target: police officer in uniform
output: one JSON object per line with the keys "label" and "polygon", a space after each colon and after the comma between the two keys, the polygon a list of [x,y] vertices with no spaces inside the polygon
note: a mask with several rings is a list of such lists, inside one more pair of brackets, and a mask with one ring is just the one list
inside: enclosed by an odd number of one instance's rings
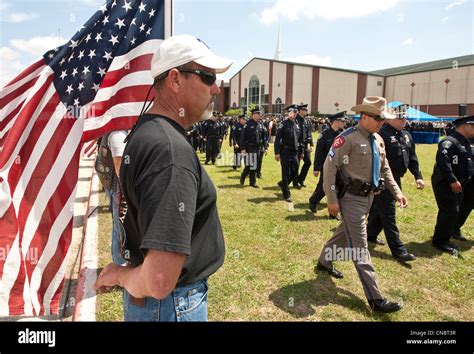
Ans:
{"label": "police officer in uniform", "polygon": [[[474,207],[474,179],[472,176],[469,181],[465,184],[464,191],[464,195],[462,203],[460,209],[457,221],[455,225],[455,229],[453,237],[454,238],[461,241],[467,241],[467,239],[461,232],[461,228],[469,216]],[[470,138],[471,150],[471,156],[474,156],[474,138]]]}
{"label": "police officer in uniform", "polygon": [[386,99],[382,97],[370,96],[364,98],[362,104],[354,106],[352,110],[361,114],[360,120],[356,127],[349,128],[336,138],[330,150],[324,165],[324,190],[327,196],[329,213],[334,216],[340,214],[342,222],[336,230],[333,236],[325,245],[320,255],[316,270],[328,272],[332,277],[343,278],[342,274],[334,268],[332,261],[342,259],[351,259],[354,263],[370,307],[376,312],[393,312],[401,309],[401,305],[384,299],[378,287],[367,244],[367,238],[365,218],[369,211],[373,198],[373,193],[378,193],[383,188],[383,183],[390,190],[402,207],[407,206],[407,200],[394,180],[386,157],[383,139],[376,133],[382,126],[384,119],[392,119],[397,116],[386,108]]}
{"label": "police officer in uniform", "polygon": [[460,226],[458,221],[462,219],[465,212],[462,208],[465,190],[472,179],[474,174],[474,165],[470,139],[474,138],[474,116],[455,119],[453,123],[455,127],[455,131],[449,136],[439,143],[432,179],[432,185],[439,211],[433,237],[433,246],[443,251],[454,254],[458,252],[458,247],[454,244],[450,242],[450,238],[456,235],[456,231],[460,234]]}
{"label": "police officer in uniform", "polygon": [[302,157],[304,152],[303,137],[300,126],[296,121],[298,109],[297,105],[292,105],[286,108],[288,112],[288,118],[279,125],[276,136],[274,146],[275,160],[281,162],[282,180],[278,184],[282,191],[284,200],[290,202],[291,202],[291,193],[289,189],[289,185],[291,181],[295,180],[298,174],[299,165],[299,161]]}
{"label": "police officer in uniform", "polygon": [[[406,112],[401,111],[397,113],[397,119],[387,120],[380,130],[379,134],[384,140],[386,153],[393,176],[398,186],[402,189],[401,179],[409,169],[415,178],[418,189],[423,189],[425,185],[420,169],[413,139],[408,131],[404,130],[406,123]],[[392,254],[397,260],[404,262],[412,261],[416,259],[414,255],[408,252],[404,244],[400,239],[399,231],[396,222],[396,202],[391,193],[387,190],[383,190],[380,194],[375,196],[368,219],[367,232],[368,241],[377,244],[385,244],[377,236],[383,229]]]}
{"label": "police officer in uniform", "polygon": [[240,115],[239,118],[239,122],[234,123],[232,126],[230,134],[230,145],[234,148],[234,152],[233,169],[236,170],[238,166],[240,169],[242,156],[241,153],[241,149],[239,145],[239,141],[242,131],[243,128],[246,122],[246,116],[244,115]]}
{"label": "police officer in uniform", "polygon": [[307,108],[308,104],[298,105],[298,114],[296,118],[296,122],[300,127],[302,138],[304,151],[303,158],[303,165],[300,172],[298,177],[297,182],[301,187],[306,187],[304,182],[310,167],[311,167],[311,154],[314,146],[312,134],[313,132],[312,125],[309,119],[305,117],[308,115],[308,110]]}
{"label": "police officer in uniform", "polygon": [[240,184],[244,185],[246,177],[249,176],[250,182],[250,186],[254,188],[259,188],[256,183],[256,172],[258,164],[259,154],[266,144],[265,139],[265,129],[260,122],[261,116],[261,111],[259,107],[252,109],[252,118],[244,126],[242,130],[239,145],[242,150],[241,153],[245,160],[245,168],[242,173],[240,179]]}
{"label": "police officer in uniform", "polygon": [[264,178],[263,177],[261,172],[263,163],[263,159],[267,152],[269,145],[269,139],[270,139],[268,131],[268,123],[263,123],[260,119],[259,123],[262,127],[264,132],[263,137],[263,143],[260,147],[260,149],[258,155],[258,161],[256,173],[256,177],[260,179]]}
{"label": "police officer in uniform", "polygon": [[221,129],[220,125],[217,121],[217,114],[214,112],[211,118],[206,121],[203,127],[203,135],[206,142],[206,157],[205,164],[208,164],[210,160],[215,165],[216,158],[219,153],[219,141],[221,137]]}
{"label": "police officer in uniform", "polygon": [[342,111],[328,117],[330,121],[330,127],[324,130],[319,136],[316,147],[313,169],[313,174],[315,177],[319,177],[319,181],[314,192],[309,199],[309,208],[314,214],[317,210],[317,205],[325,195],[323,188],[323,165],[330,149],[335,139],[341,132],[344,127],[346,119],[346,111]]}

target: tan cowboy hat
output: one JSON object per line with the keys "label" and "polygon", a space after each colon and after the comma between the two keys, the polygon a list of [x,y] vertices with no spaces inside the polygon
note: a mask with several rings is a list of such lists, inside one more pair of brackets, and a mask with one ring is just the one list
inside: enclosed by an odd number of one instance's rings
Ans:
{"label": "tan cowboy hat", "polygon": [[357,105],[351,108],[351,110],[357,113],[361,113],[362,112],[374,115],[379,115],[386,119],[396,119],[396,114],[392,109],[387,106],[387,101],[384,97],[374,96],[368,96],[363,99],[362,104]]}

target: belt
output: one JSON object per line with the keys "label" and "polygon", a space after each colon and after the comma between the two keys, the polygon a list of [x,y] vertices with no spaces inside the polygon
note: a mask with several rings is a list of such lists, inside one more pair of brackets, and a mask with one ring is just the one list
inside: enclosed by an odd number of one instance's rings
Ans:
{"label": "belt", "polygon": [[298,149],[291,146],[285,145],[283,145],[283,148],[290,150],[294,150],[294,151],[298,150]]}
{"label": "belt", "polygon": [[356,196],[367,197],[373,190],[374,185],[372,183],[360,181],[361,180],[354,179],[356,180],[352,180],[347,190],[347,192],[351,194]]}
{"label": "belt", "polygon": [[137,298],[129,294],[130,296],[130,302],[135,305],[140,307],[144,307],[145,305],[145,298]]}

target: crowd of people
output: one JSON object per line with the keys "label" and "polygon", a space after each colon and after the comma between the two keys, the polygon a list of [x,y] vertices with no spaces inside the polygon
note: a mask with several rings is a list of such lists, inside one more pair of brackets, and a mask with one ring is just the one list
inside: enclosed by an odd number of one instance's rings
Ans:
{"label": "crowd of people", "polygon": [[[388,109],[386,98],[370,96],[351,109],[361,117],[357,123],[343,112],[322,118],[308,117],[307,104],[289,105],[282,116],[264,115],[259,106],[237,117],[225,117],[221,112],[212,112],[214,98],[219,92],[215,76],[229,69],[232,61],[215,55],[200,40],[188,35],[171,36],[161,44],[152,60],[154,99],[152,108],[141,117],[120,148],[115,145],[125,132],[102,138],[96,167],[109,190],[112,203],[122,206],[121,199],[126,200],[127,210],[122,221],[118,221],[120,211],[113,211],[114,225],[112,248],[113,263],[105,267],[94,286],[99,291],[116,286],[123,287],[124,315],[125,321],[207,321],[208,278],[220,268],[224,261],[224,236],[217,211],[215,187],[195,152],[205,153],[205,164],[215,164],[221,153],[222,145],[227,138],[234,153],[233,166],[235,170],[244,165],[239,182],[244,187],[247,176],[251,187],[258,189],[257,179],[262,178],[262,167],[266,153],[273,146],[276,161],[281,164],[281,180],[274,183],[281,189],[283,199],[292,204],[290,188],[304,189],[307,175],[313,164],[313,175],[320,178],[316,189],[309,197],[308,208],[315,213],[319,203],[326,194],[328,214],[342,222],[324,246],[314,268],[338,279],[344,276],[332,264],[337,260],[353,260],[370,308],[374,311],[386,313],[400,310],[403,305],[385,298],[378,286],[367,243],[384,243],[378,236],[383,229],[393,257],[402,262],[414,261],[417,257],[406,249],[396,224],[396,202],[402,207],[408,206],[408,199],[402,191],[401,179],[408,171],[414,176],[418,190],[425,187],[410,129],[439,129],[432,124],[408,124],[406,114]],[[474,205],[474,117],[461,117],[453,122],[453,132],[439,144],[431,182],[439,210],[432,242],[434,247],[454,255],[460,250],[450,239],[467,240],[460,232]],[[127,163],[121,163],[120,152],[127,157]],[[313,141],[313,131],[320,132],[317,141]]]}

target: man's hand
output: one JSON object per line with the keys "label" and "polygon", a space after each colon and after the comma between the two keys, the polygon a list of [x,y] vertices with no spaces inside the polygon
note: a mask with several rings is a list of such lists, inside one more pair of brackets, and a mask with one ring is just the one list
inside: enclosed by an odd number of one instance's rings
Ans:
{"label": "man's hand", "polygon": [[304,156],[302,153],[300,156],[299,154],[299,159],[300,161],[303,160]]}
{"label": "man's hand", "polygon": [[402,208],[406,208],[408,205],[408,201],[406,197],[402,194],[396,197],[397,202],[398,202],[400,207]]}
{"label": "man's hand", "polygon": [[114,286],[118,285],[118,273],[122,267],[116,264],[113,263],[109,264],[103,269],[93,287],[99,293],[107,291]]}
{"label": "man's hand", "polygon": [[320,171],[313,171],[313,173],[314,177],[318,177],[320,173]]}
{"label": "man's hand", "polygon": [[264,150],[264,154],[266,157],[267,153],[267,150]]}
{"label": "man's hand", "polygon": [[417,189],[424,189],[425,185],[425,183],[423,179],[417,179],[416,181]]}
{"label": "man's hand", "polygon": [[311,145],[309,149],[311,153],[313,151],[313,147]]}
{"label": "man's hand", "polygon": [[242,150],[241,153],[241,155],[246,155],[246,153],[247,155],[246,150]]}
{"label": "man's hand", "polygon": [[328,210],[329,214],[335,217],[337,217],[338,214],[340,210],[338,202],[334,203],[328,204]]}
{"label": "man's hand", "polygon": [[278,161],[280,161],[280,154],[276,154],[275,156],[275,160]]}
{"label": "man's hand", "polygon": [[458,181],[455,182],[450,184],[452,191],[457,194],[462,192],[462,186],[460,182]]}
{"label": "man's hand", "polygon": [[238,149],[239,147],[238,143],[237,145],[236,143],[234,146],[235,149]]}

